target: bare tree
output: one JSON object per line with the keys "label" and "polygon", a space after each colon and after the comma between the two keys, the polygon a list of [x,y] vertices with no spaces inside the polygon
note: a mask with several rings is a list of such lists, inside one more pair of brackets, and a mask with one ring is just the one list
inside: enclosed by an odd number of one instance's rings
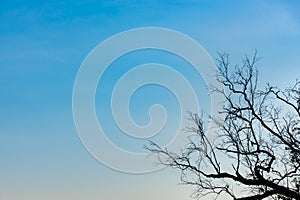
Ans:
{"label": "bare tree", "polygon": [[[190,113],[190,119],[194,122],[194,126],[187,128],[188,132],[192,132],[187,146],[178,154],[162,148],[153,143],[150,149],[152,153],[157,153],[160,164],[181,170],[181,179],[184,184],[196,186],[194,198],[211,197],[218,199],[250,200],[271,199],[300,200],[300,81],[296,80],[294,85],[283,90],[271,86],[267,84],[264,89],[258,89],[258,72],[255,66],[258,60],[256,54],[251,58],[246,56],[241,65],[232,67],[229,62],[228,54],[219,54],[217,80],[223,84],[224,88],[213,88],[213,92],[221,93],[225,99],[224,106],[222,110],[223,117],[199,115]],[[212,120],[218,127],[215,140],[210,140],[205,127],[208,120]]]}

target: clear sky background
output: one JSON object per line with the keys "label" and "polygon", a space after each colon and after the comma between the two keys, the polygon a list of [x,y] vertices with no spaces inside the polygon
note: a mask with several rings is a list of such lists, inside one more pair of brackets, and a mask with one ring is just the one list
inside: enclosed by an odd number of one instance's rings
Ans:
{"label": "clear sky background", "polygon": [[72,116],[72,90],[77,71],[84,59],[92,49],[102,41],[114,34],[133,28],[151,26],[170,28],[189,35],[202,45],[215,60],[218,51],[231,53],[233,63],[238,63],[245,54],[252,54],[256,48],[261,59],[258,65],[261,85],[267,82],[283,87],[293,83],[300,74],[300,3],[296,1],[232,1],[184,0],[160,1],[49,1],[2,1],[0,7],[0,200],[84,200],[116,200],[123,199],[127,200],[150,199],[164,200],[168,199],[177,200],[190,199],[192,188],[179,185],[179,174],[171,170],[164,170],[154,173],[139,175],[126,174],[115,171],[99,163],[85,150],[78,137]]}

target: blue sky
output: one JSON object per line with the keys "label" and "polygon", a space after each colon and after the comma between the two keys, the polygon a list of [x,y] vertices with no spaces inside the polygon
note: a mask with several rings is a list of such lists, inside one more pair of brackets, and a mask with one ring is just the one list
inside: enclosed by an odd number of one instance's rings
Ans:
{"label": "blue sky", "polygon": [[[191,188],[177,185],[179,181],[177,172],[165,170],[154,173],[139,175],[126,174],[112,170],[96,161],[85,149],[81,143],[76,131],[72,116],[72,91],[77,72],[81,64],[90,51],[102,41],[115,34],[129,29],[148,26],[164,27],[179,31],[193,38],[203,46],[215,60],[218,51],[230,52],[233,63],[238,63],[245,54],[252,54],[256,48],[262,58],[258,64],[262,84],[267,82],[284,87],[300,76],[300,3],[296,1],[210,1],[206,0],[168,1],[94,1],[50,1],[46,2],[34,1],[13,1],[1,2],[0,11],[0,161],[0,200],[16,200],[55,199],[59,200],[102,199],[116,200],[121,199],[156,199],[160,200],[171,199],[190,199]],[[160,100],[156,97],[152,98],[135,93],[136,99],[130,103],[135,104],[143,111],[147,109],[140,103],[147,99],[149,104]],[[139,113],[132,114],[142,125],[148,118],[140,118]],[[147,60],[147,57],[140,60],[132,57],[134,64]],[[156,57],[156,52],[150,55],[159,60],[166,57]],[[121,76],[121,71],[111,71],[115,73]],[[103,91],[98,87],[99,96]],[[111,88],[112,80],[106,88]],[[144,88],[145,91],[155,89]]]}

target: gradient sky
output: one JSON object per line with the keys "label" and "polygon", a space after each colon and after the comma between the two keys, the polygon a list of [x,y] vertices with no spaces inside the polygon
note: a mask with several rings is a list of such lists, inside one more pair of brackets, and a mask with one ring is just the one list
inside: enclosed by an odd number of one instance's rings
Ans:
{"label": "gradient sky", "polygon": [[[164,170],[154,173],[139,175],[125,174],[111,169],[99,163],[84,148],[77,134],[72,115],[72,91],[76,74],[83,60],[94,47],[112,35],[129,29],[148,26],[154,26],[174,29],[190,36],[202,45],[215,60],[218,51],[231,53],[232,63],[238,63],[245,54],[252,54],[256,48],[261,59],[258,64],[261,85],[267,82],[284,87],[292,83],[296,78],[300,77],[300,2],[296,1],[233,1],[184,0],[162,1],[99,1],[13,1],[1,1],[0,13],[0,200],[84,200],[116,200],[123,199],[128,200],[151,199],[164,200],[168,199],[177,200],[190,199],[192,188],[178,185],[179,175],[176,171]],[[141,98],[137,92],[137,99]]]}

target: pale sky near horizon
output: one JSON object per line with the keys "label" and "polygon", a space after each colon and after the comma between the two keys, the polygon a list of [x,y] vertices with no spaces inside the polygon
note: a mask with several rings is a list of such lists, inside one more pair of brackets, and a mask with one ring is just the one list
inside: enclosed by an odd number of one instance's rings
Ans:
{"label": "pale sky near horizon", "polygon": [[[193,188],[179,185],[179,172],[168,170],[138,175],[124,173],[113,170],[96,161],[85,149],[79,138],[73,121],[72,110],[72,91],[77,72],[81,64],[90,51],[102,41],[115,34],[129,29],[143,27],[160,27],[172,29],[188,35],[204,47],[214,60],[219,52],[227,51],[231,56],[231,63],[238,64],[245,54],[252,55],[256,48],[261,59],[258,64],[261,86],[267,82],[283,87],[293,83],[295,79],[300,77],[300,4],[297,0],[291,1],[268,0],[240,1],[177,0],[169,1],[93,1],[25,1],[13,0],[1,2],[0,11],[0,175],[0,200],[84,200],[117,200],[121,199],[128,200],[150,199],[163,200],[169,199],[176,200],[189,199]],[[170,95],[159,90],[155,97],[143,96],[137,93],[132,103],[145,112],[150,104],[159,100],[158,96]],[[140,113],[133,113],[133,117],[142,125],[148,119],[140,117]],[[120,145],[134,149],[122,140]],[[176,105],[176,100],[165,108],[171,110],[171,106]],[[107,72],[122,76],[121,71]],[[116,143],[120,137],[111,137]],[[113,84],[113,80],[106,85]],[[145,107],[142,102],[147,102]],[[96,108],[101,110],[101,105]]]}

